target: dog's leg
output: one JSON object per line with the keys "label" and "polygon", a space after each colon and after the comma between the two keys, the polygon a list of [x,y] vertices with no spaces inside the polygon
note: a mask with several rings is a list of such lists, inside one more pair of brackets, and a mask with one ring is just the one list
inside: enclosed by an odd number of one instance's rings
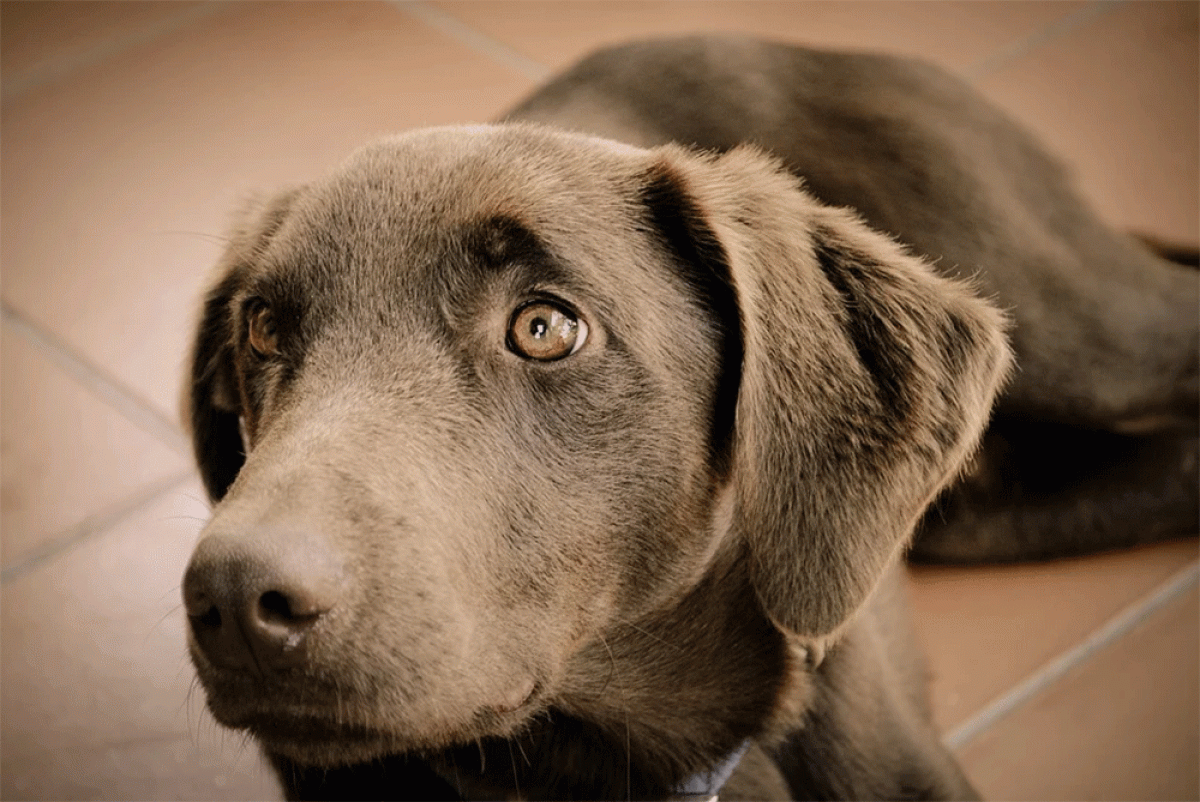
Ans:
{"label": "dog's leg", "polygon": [[[1080,354],[1073,391],[1062,395],[1086,414],[1073,422],[1070,415],[1047,416],[1058,423],[1031,421],[1022,408],[1003,407],[970,471],[932,507],[920,527],[910,556],[919,561],[956,562],[991,562],[1055,558],[1152,542],[1172,537],[1195,536],[1200,525],[1200,425],[1195,394],[1198,303],[1196,270],[1197,260],[1197,249],[1139,237],[1160,259],[1148,258],[1135,246],[1129,259],[1143,260],[1144,287],[1131,277],[1133,268],[1116,269],[1094,276],[1093,285],[1082,293],[1093,302],[1089,308],[1105,317],[1079,328],[1071,342]],[[1128,389],[1156,387],[1161,404],[1138,402]],[[1107,295],[1118,308],[1109,315],[1100,300]],[[1123,348],[1101,354],[1105,342],[1120,342]],[[1021,370],[1040,372],[1035,355]],[[1103,329],[1104,337],[1085,336]]]}
{"label": "dog's leg", "polygon": [[788,781],[793,800],[851,800],[872,799],[937,800],[976,800],[980,798],[948,751],[929,730],[918,738],[909,733],[903,735],[907,740],[902,743],[875,738],[853,743],[841,738],[836,720],[849,711],[826,709],[813,711],[809,727],[789,740],[776,756]]}
{"label": "dog's leg", "polygon": [[1200,408],[1200,272],[1152,255],[1132,240],[1110,234],[1105,243],[1098,228],[1092,248],[1107,247],[1108,253],[1085,250],[1083,244],[1071,253],[1081,266],[1068,269],[1069,259],[1046,270],[1035,298],[1014,298],[1016,325],[1012,335],[1018,355],[1018,372],[1008,394],[1000,401],[999,414],[1009,417],[1061,423],[1131,435],[1146,435],[1171,430],[1194,435]]}
{"label": "dog's leg", "polygon": [[879,591],[887,600],[876,599],[847,637],[832,648],[814,676],[814,698],[801,726],[773,754],[795,799],[827,800],[838,799],[976,799],[980,798],[933,726],[924,694],[924,669],[917,654],[906,650],[902,632],[908,628],[897,588],[884,586]]}
{"label": "dog's leg", "polygon": [[1001,419],[994,423],[969,474],[933,505],[919,529],[910,556],[919,561],[958,562],[990,562],[1053,558],[1128,546],[1174,537],[1195,536],[1200,520],[1198,457],[1200,443],[1195,433],[1164,432],[1156,435],[1130,436],[1053,424],[1035,424]]}

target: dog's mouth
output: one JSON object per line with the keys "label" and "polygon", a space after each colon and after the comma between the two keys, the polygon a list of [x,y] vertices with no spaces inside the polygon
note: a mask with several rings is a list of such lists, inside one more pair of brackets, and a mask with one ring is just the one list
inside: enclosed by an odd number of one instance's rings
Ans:
{"label": "dog's mouth", "polygon": [[404,712],[380,710],[339,697],[326,704],[308,703],[298,707],[294,701],[272,703],[260,697],[251,702],[238,702],[226,695],[209,690],[209,709],[220,724],[249,733],[269,752],[280,755],[302,765],[333,767],[370,761],[391,755],[442,749],[494,736],[506,736],[520,729],[540,708],[541,685],[532,683],[508,700],[474,710],[457,722],[410,722]]}

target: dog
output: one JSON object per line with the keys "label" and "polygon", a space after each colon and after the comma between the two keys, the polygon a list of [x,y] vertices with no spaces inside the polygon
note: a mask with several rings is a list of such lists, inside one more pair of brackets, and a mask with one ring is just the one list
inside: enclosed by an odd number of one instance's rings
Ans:
{"label": "dog", "polygon": [[191,653],[215,720],[257,739],[291,798],[974,798],[974,791],[932,725],[923,672],[898,584],[903,557],[958,561],[1030,560],[1194,533],[1197,519],[1198,275],[1103,225],[1073,191],[1064,170],[1024,132],[960,81],[925,63],[885,56],[840,54],[739,38],[702,37],[632,44],[599,52],[548,83],[496,124],[419,130],[365,146],[329,177],[251,204],[239,217],[199,317],[186,400],[197,461],[214,508],[183,579]]}

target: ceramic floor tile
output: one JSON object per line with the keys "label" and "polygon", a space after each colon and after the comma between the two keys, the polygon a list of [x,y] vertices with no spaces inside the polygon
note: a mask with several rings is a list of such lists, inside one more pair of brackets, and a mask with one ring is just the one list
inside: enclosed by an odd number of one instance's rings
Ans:
{"label": "ceramic floor tile", "polygon": [[73,69],[103,57],[114,48],[178,24],[184,24],[199,12],[203,13],[202,2],[144,2],[140,0],[128,0],[124,2],[94,2],[90,0],[77,0],[69,3],[40,0],[0,3],[0,69],[5,97],[67,74]]}
{"label": "ceramic floor tile", "polygon": [[1200,794],[1200,736],[1197,712],[1200,708],[1200,657],[1198,596],[1194,588],[1155,615],[962,750],[963,765],[985,798],[1015,800],[1196,800]]}
{"label": "ceramic floor tile", "polygon": [[2,532],[2,563],[6,572],[58,538],[67,537],[85,521],[106,514],[152,487],[176,479],[190,469],[187,457],[136,426],[56,367],[35,345],[7,321],[2,330],[2,355],[0,359],[2,460],[0,528]]}
{"label": "ceramic floor tile", "polygon": [[54,562],[5,584],[0,597],[0,628],[5,656],[0,668],[0,797],[7,799],[222,799],[278,797],[278,792],[254,750],[239,737],[220,730],[203,708],[202,694],[192,686],[194,674],[186,656],[185,621],[179,596],[180,580],[206,511],[198,482],[155,502],[104,534],[96,536]]}
{"label": "ceramic floor tile", "polygon": [[189,27],[5,104],[2,117],[4,238],[0,245],[6,301],[174,416],[181,368],[200,289],[215,260],[233,208],[246,195],[321,176],[359,145],[379,135],[423,125],[488,119],[529,88],[529,82],[455,43],[388,4],[332,3],[237,3]]}
{"label": "ceramic floor tile", "polygon": [[1041,564],[971,567],[931,566],[911,567],[911,600],[918,632],[928,654],[932,676],[932,696],[936,719],[943,731],[948,731],[1064,651],[1076,645],[1098,627],[1197,559],[1199,547],[1195,540],[1181,540],[1133,550]]}
{"label": "ceramic floor tile", "polygon": [[1109,221],[1124,226],[1195,244],[1200,236],[1200,4],[1188,2],[1140,2],[1118,5],[1086,27],[1072,31],[983,80],[980,86],[1044,137],[1047,143],[1076,169],[1081,188]]}
{"label": "ceramic floor tile", "polygon": [[1085,5],[1073,2],[863,2],[845,3],[823,2],[544,2],[515,1],[482,3],[448,0],[435,4],[454,17],[536,61],[555,68],[563,67],[594,47],[635,38],[707,31],[736,32],[827,47],[871,49],[916,55],[958,68],[968,67]]}

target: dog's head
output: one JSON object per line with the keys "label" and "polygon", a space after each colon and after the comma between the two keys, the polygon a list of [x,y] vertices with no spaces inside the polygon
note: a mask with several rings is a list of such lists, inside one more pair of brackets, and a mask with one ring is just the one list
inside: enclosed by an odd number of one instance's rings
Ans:
{"label": "dog's head", "polygon": [[198,326],[188,411],[201,472],[216,506],[184,579],[193,655],[217,720],[251,730],[276,752],[303,762],[330,764],[508,733],[552,705],[568,705],[585,658],[615,640],[617,630],[680,602],[720,560],[744,565],[759,611],[785,633],[828,636],[856,613],[932,498],[957,473],[977,441],[1009,361],[999,313],[840,210],[820,206],[771,159],[749,148],[715,157],[671,147],[647,151],[527,125],[416,131],[363,149],[332,177],[249,209],[232,239]]}

